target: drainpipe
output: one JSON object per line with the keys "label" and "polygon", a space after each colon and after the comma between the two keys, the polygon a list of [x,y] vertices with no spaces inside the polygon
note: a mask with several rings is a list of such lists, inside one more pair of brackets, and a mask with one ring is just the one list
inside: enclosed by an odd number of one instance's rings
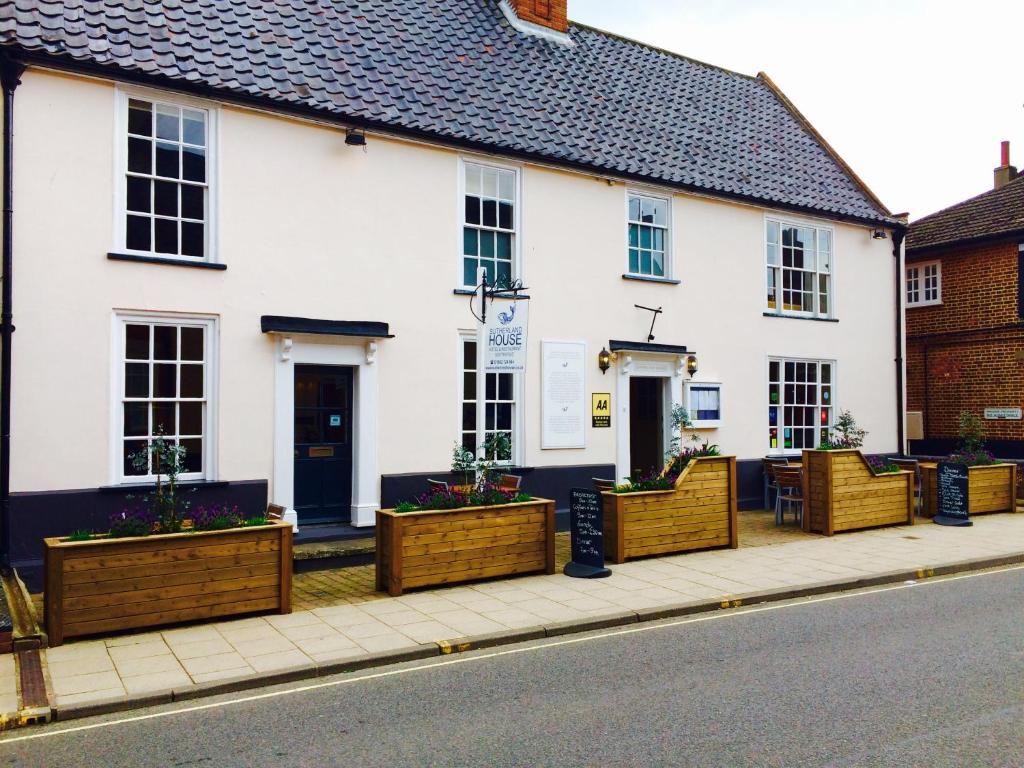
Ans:
{"label": "drainpipe", "polygon": [[895,227],[892,233],[895,281],[895,304],[896,386],[898,451],[901,457],[905,456],[904,401],[903,310],[904,286],[904,278],[902,266],[901,249],[906,233],[906,226]]}
{"label": "drainpipe", "polygon": [[10,439],[12,340],[13,327],[12,296],[13,229],[13,122],[14,92],[19,84],[24,65],[5,56],[0,56],[0,86],[3,92],[2,152],[3,164],[2,197],[3,201],[2,268],[2,286],[0,318],[0,414],[0,565],[8,567],[10,558]]}

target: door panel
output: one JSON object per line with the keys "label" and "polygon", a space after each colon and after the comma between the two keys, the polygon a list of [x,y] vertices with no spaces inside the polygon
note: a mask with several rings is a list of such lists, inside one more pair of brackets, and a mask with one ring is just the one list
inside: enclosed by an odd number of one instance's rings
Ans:
{"label": "door panel", "polygon": [[630,469],[631,473],[647,474],[660,472],[665,463],[664,450],[663,378],[633,377],[630,381]]}
{"label": "door panel", "polygon": [[353,444],[352,421],[352,399],[353,369],[348,367],[296,365],[295,370],[294,503],[300,524],[346,521],[350,518]]}

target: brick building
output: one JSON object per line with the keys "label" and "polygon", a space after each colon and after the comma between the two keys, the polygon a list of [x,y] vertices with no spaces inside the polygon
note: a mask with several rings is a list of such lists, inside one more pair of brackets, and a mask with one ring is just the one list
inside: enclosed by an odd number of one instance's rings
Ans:
{"label": "brick building", "polygon": [[1024,424],[1020,410],[1024,405],[1024,269],[1024,177],[1009,161],[1009,142],[1003,142],[1000,166],[995,169],[994,189],[910,224],[906,247],[906,330],[907,404],[912,453],[945,454],[956,444],[958,414],[968,410],[983,418],[988,444],[999,456],[1024,459]]}

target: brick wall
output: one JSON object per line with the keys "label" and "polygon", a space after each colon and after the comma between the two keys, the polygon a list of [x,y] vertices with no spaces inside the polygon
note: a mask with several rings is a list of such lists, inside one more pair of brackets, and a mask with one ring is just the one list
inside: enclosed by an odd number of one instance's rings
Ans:
{"label": "brick wall", "polygon": [[[1024,407],[1024,329],[1004,327],[1020,323],[1018,303],[1018,243],[1014,242],[957,249],[920,256],[920,260],[942,260],[942,305],[907,309],[907,410],[924,412],[925,438],[956,438],[958,415],[965,410],[982,416],[985,407]],[[991,440],[1024,440],[1024,421],[985,421],[986,437]],[[907,261],[918,260],[911,253]]]}
{"label": "brick wall", "polygon": [[551,28],[561,32],[566,32],[568,28],[567,9],[567,0],[509,0],[511,5],[515,10],[519,18],[525,21]]}

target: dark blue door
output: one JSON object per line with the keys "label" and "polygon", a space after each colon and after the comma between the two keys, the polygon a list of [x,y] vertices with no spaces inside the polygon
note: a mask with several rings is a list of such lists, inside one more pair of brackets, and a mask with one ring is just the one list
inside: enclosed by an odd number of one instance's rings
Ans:
{"label": "dark blue door", "polygon": [[348,367],[295,365],[294,476],[294,503],[300,524],[348,521],[351,515],[352,445],[352,399],[353,369]]}

